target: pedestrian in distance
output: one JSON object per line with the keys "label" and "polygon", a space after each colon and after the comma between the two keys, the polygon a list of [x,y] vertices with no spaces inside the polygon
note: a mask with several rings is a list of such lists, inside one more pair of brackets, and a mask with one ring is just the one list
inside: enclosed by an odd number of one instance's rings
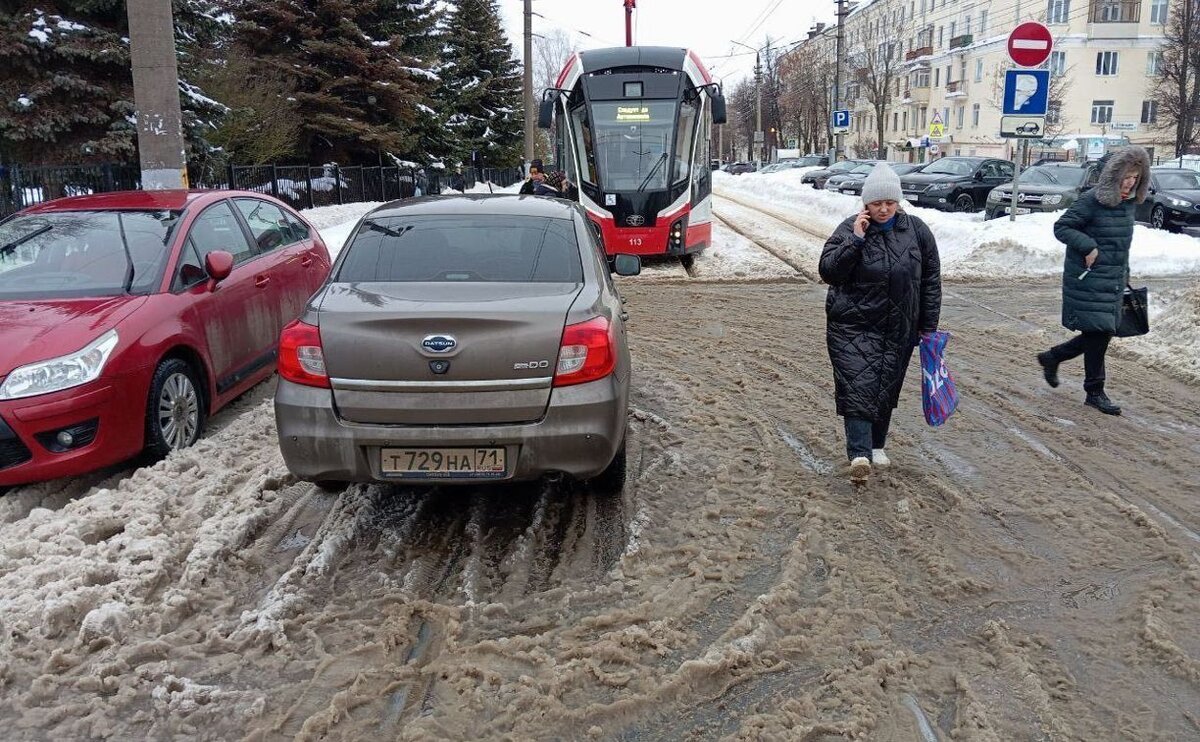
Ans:
{"label": "pedestrian in distance", "polygon": [[903,211],[900,179],[887,163],[876,166],[863,183],[863,210],[842,222],[825,244],[818,269],[822,278],[829,286],[826,304],[828,349],[834,373],[837,415],[843,416],[851,479],[858,483],[866,482],[873,467],[883,468],[891,465],[885,447],[891,422],[913,352],[923,334],[937,331],[942,298],[939,254],[933,233],[922,220]]}
{"label": "pedestrian in distance", "polygon": [[1106,376],[1105,357],[1109,344],[1119,325],[1125,289],[1129,281],[1129,254],[1134,228],[1136,204],[1144,202],[1149,187],[1150,157],[1142,147],[1128,147],[1108,156],[1096,186],[1078,199],[1055,223],[1054,236],[1066,245],[1063,276],[1062,323],[1068,330],[1079,331],[1079,335],[1038,355],[1037,360],[1050,387],[1059,387],[1058,369],[1061,363],[1083,355],[1085,404],[1109,415],[1121,415],[1121,408],[1110,400],[1105,391]]}
{"label": "pedestrian in distance", "polygon": [[450,189],[455,190],[465,194],[466,181],[461,166],[457,166],[453,174],[451,174],[449,181]]}
{"label": "pedestrian in distance", "polygon": [[535,188],[540,184],[544,183],[545,179],[545,173],[543,163],[541,159],[532,159],[530,165],[529,176],[523,184],[519,191],[519,195],[535,195]]}

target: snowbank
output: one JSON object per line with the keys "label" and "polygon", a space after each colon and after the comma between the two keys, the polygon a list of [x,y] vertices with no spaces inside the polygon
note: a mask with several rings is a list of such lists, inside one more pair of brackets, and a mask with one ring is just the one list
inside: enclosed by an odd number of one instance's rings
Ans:
{"label": "snowbank", "polygon": [[[982,214],[948,213],[926,208],[908,206],[908,211],[926,221],[937,238],[945,276],[962,278],[981,278],[1056,274],[1062,270],[1063,246],[1053,237],[1053,225],[1060,213],[1024,215],[1013,222],[1006,219],[985,221]],[[735,176],[719,173],[713,177],[716,193],[743,199],[749,197],[775,209],[789,211],[819,234],[831,232],[841,221],[861,208],[859,198],[818,190],[800,182],[803,174],[799,170],[765,175],[753,174]],[[1200,238],[1154,230],[1140,225],[1135,228],[1131,265],[1134,276],[1156,276],[1200,273]]]}

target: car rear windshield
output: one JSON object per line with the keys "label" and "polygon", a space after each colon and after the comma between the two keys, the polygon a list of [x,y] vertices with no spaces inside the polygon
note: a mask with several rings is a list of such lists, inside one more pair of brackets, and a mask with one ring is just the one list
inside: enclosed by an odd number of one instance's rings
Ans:
{"label": "car rear windshield", "polygon": [[152,293],[158,288],[169,255],[169,244],[182,212],[165,211],[75,211],[17,215],[0,224],[0,300],[68,298]]}
{"label": "car rear windshield", "polygon": [[486,215],[368,217],[346,249],[347,254],[334,280],[343,283],[368,282],[462,282],[577,283],[582,281],[582,267],[573,222],[569,220],[540,217]]}

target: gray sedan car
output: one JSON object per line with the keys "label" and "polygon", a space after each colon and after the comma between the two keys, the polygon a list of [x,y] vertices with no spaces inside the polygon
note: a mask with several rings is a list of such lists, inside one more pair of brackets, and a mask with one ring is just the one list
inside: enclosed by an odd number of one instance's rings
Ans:
{"label": "gray sedan car", "polygon": [[[534,480],[546,475],[566,475],[615,492],[625,478],[625,436],[631,366],[621,301],[610,275],[610,265],[580,206],[561,199],[499,195],[417,199],[385,204],[365,216],[349,239],[323,288],[311,299],[300,319],[283,330],[280,341],[280,378],[275,404],[279,442],[287,467],[296,477],[331,487],[348,482],[463,483]],[[637,275],[641,263],[635,256],[617,255],[611,269],[622,275]]]}

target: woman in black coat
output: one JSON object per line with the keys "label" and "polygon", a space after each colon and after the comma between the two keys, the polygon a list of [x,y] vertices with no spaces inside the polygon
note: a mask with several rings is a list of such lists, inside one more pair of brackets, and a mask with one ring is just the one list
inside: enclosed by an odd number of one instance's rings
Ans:
{"label": "woman in black coat", "polygon": [[852,480],[864,481],[873,465],[883,467],[890,463],[884,451],[892,412],[896,406],[910,360],[921,333],[934,332],[938,326],[941,303],[940,261],[935,240],[925,222],[898,209],[902,197],[899,178],[887,164],[880,164],[873,169],[863,185],[864,211],[840,224],[825,245],[819,265],[820,275],[829,286],[826,305],[828,349],[834,372],[837,413],[844,418]]}
{"label": "woman in black coat", "polygon": [[1059,363],[1084,355],[1086,404],[1106,414],[1119,415],[1122,411],[1105,394],[1105,357],[1108,346],[1119,325],[1123,293],[1129,281],[1129,252],[1133,233],[1136,204],[1144,201],[1149,186],[1150,164],[1148,153],[1142,147],[1127,147],[1108,157],[1096,187],[1078,199],[1056,223],[1054,229],[1055,237],[1067,246],[1064,264],[1062,322],[1067,329],[1080,331],[1079,335],[1036,356],[1050,387],[1059,386],[1058,372]]}

